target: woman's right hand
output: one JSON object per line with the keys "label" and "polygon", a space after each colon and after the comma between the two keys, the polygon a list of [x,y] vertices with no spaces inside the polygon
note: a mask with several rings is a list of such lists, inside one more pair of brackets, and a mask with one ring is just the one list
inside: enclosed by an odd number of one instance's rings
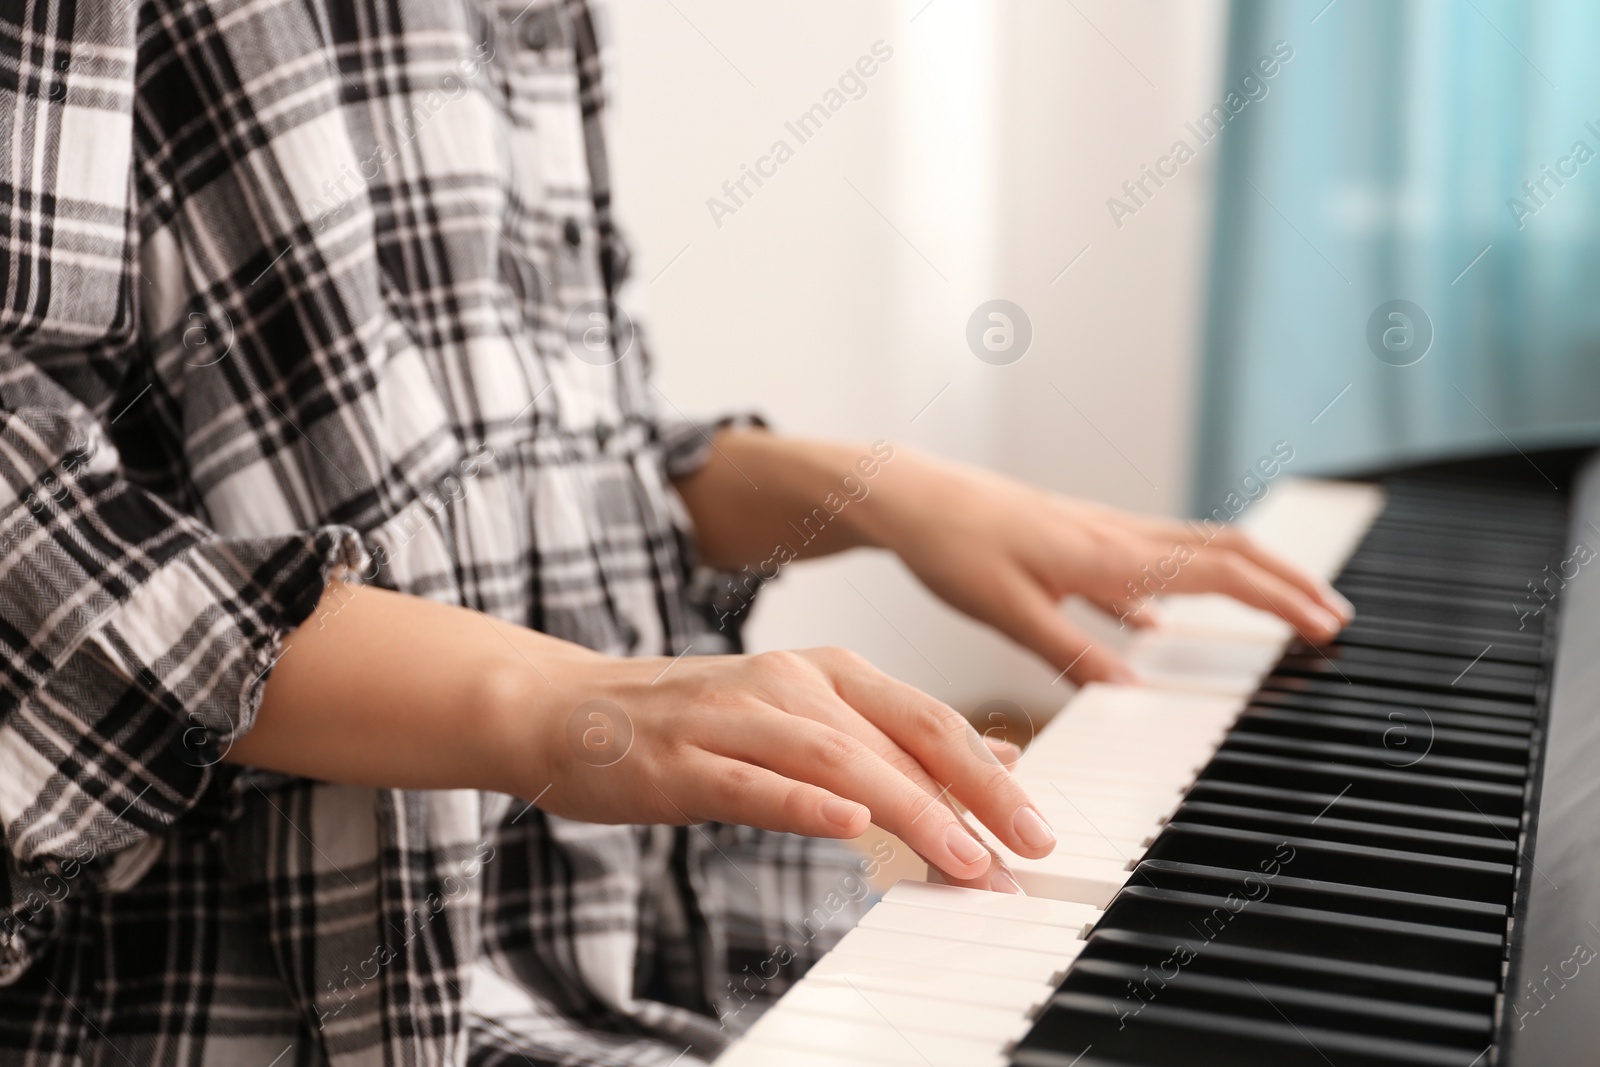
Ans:
{"label": "woman's right hand", "polygon": [[555,815],[596,823],[693,823],[713,820],[819,837],[853,838],[872,822],[901,839],[953,882],[1017,891],[989,850],[970,833],[950,801],[958,801],[1019,856],[1041,857],[1053,850],[1055,837],[1001,760],[1015,751],[988,745],[959,713],[934,698],[887,676],[847,649],[826,648],[745,656],[620,659],[584,652],[527,662],[531,670],[511,673],[499,700],[510,742],[502,749],[513,791]]}
{"label": "woman's right hand", "polygon": [[957,883],[1014,890],[956,812],[959,801],[1018,854],[1035,858],[1051,851],[1055,838],[1001,762],[1016,758],[1012,746],[990,747],[955,710],[883,674],[852,653],[834,648],[744,656],[618,659],[472,611],[390,591],[332,582],[312,617],[289,635],[273,662],[256,715],[219,745],[225,762],[329,781],[382,788],[495,790],[522,797],[555,814],[593,822],[682,824],[713,820],[817,836],[848,838],[862,834],[871,818]]}

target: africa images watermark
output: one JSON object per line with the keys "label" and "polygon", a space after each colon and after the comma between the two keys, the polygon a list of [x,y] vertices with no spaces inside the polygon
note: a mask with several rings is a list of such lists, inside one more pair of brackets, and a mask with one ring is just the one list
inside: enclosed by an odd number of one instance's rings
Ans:
{"label": "africa images watermark", "polygon": [[873,845],[871,855],[862,857],[857,864],[859,870],[845,873],[841,878],[838,888],[827,893],[820,904],[814,908],[796,925],[799,937],[794,941],[779,942],[770,954],[754,965],[747,964],[741,970],[742,977],[726,981],[727,992],[722,999],[731,1007],[718,1007],[719,1029],[725,1029],[747,1004],[756,999],[798,955],[798,950],[810,944],[851,904],[859,904],[871,893],[870,880],[897,855],[889,841],[881,840]]}
{"label": "africa images watermark", "polygon": [[1253,467],[1246,471],[1211,512],[1197,521],[1189,520],[1184,524],[1194,535],[1194,543],[1180,542],[1174,545],[1172,552],[1154,565],[1145,564],[1142,569],[1144,576],[1140,582],[1129,578],[1124,584],[1127,600],[1138,605],[1130,609],[1119,607],[1117,614],[1119,626],[1125,628],[1129,619],[1140,614],[1167,585],[1177,577],[1182,567],[1190,562],[1251,504],[1265,497],[1270,490],[1270,483],[1295,456],[1295,449],[1285,439],[1273,443],[1270,452],[1258,458]]}
{"label": "africa images watermark", "polygon": [[[391,142],[379,141],[353,169],[348,161],[340,161],[338,178],[323,180],[322,189],[327,201],[314,197],[303,209],[313,220],[312,229],[319,234],[326,228],[329,220],[368,189],[385,166],[398,157],[401,149],[416,139],[422,128],[432,121],[447,104],[465,96],[469,84],[495,56],[495,48],[486,41],[477,45],[472,55],[458,60],[453,71],[441,78],[438,86],[426,92],[403,118],[390,125],[397,140]],[[354,183],[354,192],[346,188],[346,183]]]}
{"label": "africa images watermark", "polygon": [[[1550,164],[1541,164],[1537,175],[1524,181],[1520,188],[1523,198],[1513,197],[1507,199],[1507,208],[1518,229],[1525,229],[1528,220],[1541,212],[1568,183],[1579,175],[1581,167],[1596,158],[1597,152],[1585,139],[1574,140],[1567,154],[1558,158],[1553,169]],[[1584,129],[1600,143],[1600,127],[1593,121],[1587,121]]]}
{"label": "africa images watermark", "polygon": [[[1524,985],[1512,1007],[1517,1019],[1517,1027],[1519,1031],[1526,1027],[1529,1019],[1537,1016],[1573,981],[1579,977],[1583,968],[1600,954],[1587,940],[1575,944],[1570,956],[1557,964],[1555,971],[1548,963],[1532,978],[1525,978]],[[1537,983],[1533,978],[1541,978]]]}
{"label": "africa images watermark", "polygon": [[820,100],[791,121],[784,122],[784,129],[796,144],[783,137],[776,138],[766,153],[756,158],[752,164],[741,164],[739,175],[725,181],[720,189],[724,199],[714,195],[706,199],[706,206],[715,226],[720,229],[726,217],[736,214],[768,180],[776,177],[781,166],[795,157],[797,145],[803,145],[816,135],[829,120],[850,102],[862,99],[868,91],[868,82],[894,54],[893,48],[881,39],[871,44],[870,53],[861,56],[838,77],[835,87],[828,88]]}
{"label": "africa images watermark", "polygon": [[1283,867],[1294,861],[1296,850],[1285,840],[1278,844],[1272,855],[1258,863],[1259,874],[1253,873],[1244,876],[1237,891],[1232,891],[1196,926],[1193,922],[1189,924],[1199,937],[1199,945],[1186,940],[1176,943],[1170,955],[1155,966],[1154,973],[1148,964],[1143,967],[1144,976],[1137,982],[1128,979],[1126,999],[1137,1003],[1132,1009],[1118,1011],[1119,1030],[1124,1029],[1130,1019],[1135,1019],[1145,1006],[1155,1000],[1159,992],[1181,975],[1184,968],[1195,961],[1207,946],[1223,934],[1235,918],[1251,904],[1265,901],[1271,893],[1271,882],[1280,875]]}
{"label": "africa images watermark", "polygon": [[1127,200],[1112,195],[1106,202],[1111,222],[1120,230],[1126,217],[1137,214],[1170,179],[1176,178],[1182,167],[1197,157],[1198,151],[1219,136],[1222,130],[1251,103],[1265,98],[1270,90],[1268,84],[1295,55],[1293,48],[1284,41],[1274,43],[1270,53],[1262,56],[1240,78],[1236,89],[1230,89],[1222,100],[1194,121],[1183,123],[1198,143],[1193,147],[1185,137],[1175,140],[1168,154],[1158,158],[1153,165],[1141,164],[1139,176],[1122,182],[1122,190]]}
{"label": "africa images watermark", "polygon": [[1553,603],[1567,584],[1576,578],[1581,568],[1596,558],[1596,552],[1580,540],[1567,558],[1552,566],[1548,564],[1543,568],[1537,585],[1531,580],[1527,582],[1527,599],[1523,605],[1511,604],[1519,620],[1519,631],[1525,629],[1529,619],[1539,617],[1547,607]]}
{"label": "africa images watermark", "polygon": [[[851,469],[837,483],[838,487],[825,495],[821,503],[801,519],[799,525],[789,522],[802,547],[817,539],[850,504],[864,501],[870,493],[869,483],[894,456],[894,449],[887,441],[879,440],[873,443],[869,454],[859,457]],[[783,566],[797,559],[799,554],[793,542],[785,541],[776,545],[769,556],[752,567],[746,564],[738,573],[726,577],[724,586],[718,590],[714,605],[719,628],[725,628],[728,621],[748,607],[762,583],[776,578]]]}
{"label": "africa images watermark", "polygon": [[339,1015],[349,1002],[341,993],[352,993],[351,999],[379,975],[381,969],[400,957],[420,932],[449,905],[466,896],[485,866],[495,858],[497,852],[492,845],[482,841],[476,848],[472,857],[464,862],[459,875],[450,873],[439,882],[443,893],[431,892],[413,909],[407,912],[402,930],[390,925],[390,929],[401,937],[401,941],[376,945],[371,954],[353,966],[346,964],[341,968],[342,978],[337,987],[333,979],[327,980],[325,992],[318,992],[318,1000],[336,1000],[337,1008],[316,1007],[318,1029],[324,1029],[327,1021]]}
{"label": "africa images watermark", "polygon": [[18,511],[18,520],[6,534],[0,546],[0,552],[8,551],[23,537],[24,531],[41,528],[35,518],[53,503],[59,506],[71,491],[72,478],[93,459],[98,450],[98,439],[84,439],[75,434],[72,445],[64,453],[59,463],[60,474],[46,474],[41,481],[39,492],[28,488],[21,496],[27,507],[27,512]]}

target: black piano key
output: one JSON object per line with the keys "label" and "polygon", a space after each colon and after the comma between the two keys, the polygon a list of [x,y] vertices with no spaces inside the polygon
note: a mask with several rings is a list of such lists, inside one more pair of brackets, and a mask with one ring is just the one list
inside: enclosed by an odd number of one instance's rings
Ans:
{"label": "black piano key", "polygon": [[1179,958],[1189,959],[1183,970],[1314,988],[1354,995],[1376,996],[1397,1003],[1427,1005],[1486,1015],[1492,1011],[1499,988],[1497,980],[1450,975],[1403,966],[1403,962],[1374,964],[1332,959],[1320,955],[1282,952],[1212,940],[1190,959],[1178,941],[1157,934],[1121,929],[1102,922],[1083,952],[1083,959],[1114,959],[1169,972]]}
{"label": "black piano key", "polygon": [[1402,649],[1356,645],[1337,640],[1326,646],[1312,646],[1300,641],[1293,642],[1285,653],[1289,662],[1308,657],[1324,657],[1343,667],[1352,664],[1393,667],[1402,670],[1419,668],[1448,674],[1451,678],[1473,676],[1492,677],[1510,683],[1519,683],[1530,693],[1544,675],[1539,664],[1506,663],[1485,654],[1493,651],[1493,646],[1467,647],[1461,651]]}
{"label": "black piano key", "polygon": [[1532,700],[1516,701],[1472,696],[1454,692],[1434,692],[1422,693],[1363,683],[1273,675],[1263,680],[1263,690],[1268,691],[1354,699],[1375,703],[1411,707],[1420,706],[1445,710],[1512,717],[1533,718],[1535,708]]}
{"label": "black piano key", "polygon": [[1464,645],[1476,645],[1479,651],[1492,644],[1491,654],[1505,656],[1513,655],[1529,657],[1539,661],[1544,655],[1544,637],[1542,621],[1537,618],[1529,618],[1523,628],[1508,629],[1501,625],[1479,626],[1465,625],[1458,621],[1448,629],[1424,624],[1413,618],[1375,615],[1368,604],[1365,612],[1357,602],[1358,617],[1352,625],[1352,640],[1366,635],[1394,636],[1398,642],[1391,647],[1404,647],[1398,641],[1409,640],[1453,642]]}
{"label": "black piano key", "polygon": [[1497,933],[1503,932],[1509,915],[1505,905],[1377,888],[1356,886],[1296,877],[1280,870],[1274,878],[1264,882],[1260,872],[1242,872],[1236,869],[1149,859],[1140,865],[1138,884],[1159,888],[1222,895],[1238,890],[1246,877],[1254,879],[1249,888],[1264,900],[1331,911]]}
{"label": "black piano key", "polygon": [[1511,734],[1527,739],[1533,728],[1532,717],[1493,715],[1481,712],[1444,710],[1424,695],[1411,702],[1396,704],[1321,694],[1264,689],[1251,696],[1250,708],[1280,708],[1295,711],[1327,713],[1331,716],[1358,716],[1382,720],[1389,723],[1414,721],[1418,718],[1439,727]]}
{"label": "black piano key", "polygon": [[1206,778],[1198,781],[1186,796],[1192,800],[1209,800],[1225,803],[1249,803],[1266,810],[1318,815],[1333,810],[1336,803],[1340,812],[1393,826],[1408,826],[1447,832],[1515,839],[1520,826],[1520,818],[1508,816],[1486,816],[1478,812],[1425,807],[1414,804],[1398,804],[1333,793],[1279,788]]}
{"label": "black piano key", "polygon": [[1252,705],[1241,718],[1235,730],[1311,740],[1325,740],[1375,749],[1386,754],[1392,762],[1400,762],[1422,747],[1438,755],[1525,765],[1530,754],[1528,737],[1443,726],[1422,712],[1394,711],[1383,717],[1303,711]]}
{"label": "black piano key", "polygon": [[1079,961],[1061,991],[1123,998],[1134,1012],[1147,1002],[1226,1014],[1236,1017],[1281,1021],[1280,1010],[1293,1018],[1295,1025],[1358,1028],[1364,1033],[1413,1041],[1437,1042],[1481,1051],[1492,1036],[1490,1020],[1480,1013],[1392,1002],[1377,998],[1306,989],[1299,986],[1189,972],[1174,965],[1166,970],[1096,959]]}
{"label": "black piano key", "polygon": [[1331,1062],[1341,1067],[1473,1067],[1481,1053],[1458,1048],[1298,1024],[1283,1016],[1277,1021],[1147,1003],[1132,1017],[1124,999],[1085,994],[1059,993],[1011,1055],[1017,1067],[1071,1067],[1086,1050],[1099,1045],[1096,1055],[1102,1060],[1155,1067],[1238,1067],[1242,1064],[1269,1064],[1275,1067],[1324,1067]]}
{"label": "black piano key", "polygon": [[1531,556],[1523,562],[1511,562],[1500,558],[1468,560],[1427,555],[1417,555],[1401,560],[1390,557],[1363,554],[1351,560],[1340,576],[1340,581],[1350,584],[1391,579],[1399,571],[1406,581],[1413,583],[1431,582],[1474,591],[1489,591],[1518,598],[1527,592],[1527,583],[1537,577],[1543,577],[1542,568],[1547,564],[1547,557]]}
{"label": "black piano key", "polygon": [[[1468,658],[1481,657],[1482,662],[1514,663],[1536,668],[1543,666],[1542,641],[1530,637],[1527,641],[1511,640],[1508,635],[1498,635],[1500,640],[1473,641],[1417,631],[1410,627],[1385,628],[1363,617],[1355,620],[1327,647],[1356,646],[1397,651],[1411,651]],[[1291,650],[1305,646],[1302,641],[1290,645]]]}
{"label": "black piano key", "polygon": [[1420,660],[1406,666],[1366,662],[1352,657],[1343,657],[1319,650],[1285,656],[1275,671],[1276,675],[1382,686],[1399,691],[1454,693],[1522,701],[1532,700],[1534,687],[1519,679],[1499,678],[1486,671],[1474,673],[1463,663],[1454,668]]}
{"label": "black piano key", "polygon": [[[1549,674],[1548,641],[1556,621],[1565,501],[1546,487],[1449,470],[1388,479],[1386,504],[1334,583],[1356,605],[1356,622],[1327,646],[1293,641],[1101,919],[1055,997],[1011,1056],[1016,1065],[1067,1067],[1075,1061],[1128,1065],[1295,1064],[1488,1064],[1517,873],[1525,864],[1523,829]],[[1162,985],[1180,942],[1198,950]]]}
{"label": "black piano key", "polygon": [[1524,791],[1519,785],[1408,773],[1404,770],[1250,752],[1232,746],[1232,737],[1203,770],[1201,780],[1212,778],[1286,788],[1309,788],[1380,801],[1477,812],[1486,815],[1520,815]]}
{"label": "black piano key", "polygon": [[1400,772],[1420,776],[1443,776],[1488,782],[1521,783],[1526,775],[1526,763],[1508,763],[1439,755],[1429,749],[1430,737],[1416,720],[1398,720],[1397,731],[1388,747],[1351,744],[1281,736],[1236,729],[1225,742],[1224,750],[1293,755],[1300,757],[1365,766],[1392,768]]}
{"label": "black piano key", "polygon": [[1146,858],[1238,868],[1247,874],[1275,855],[1280,845],[1292,850],[1294,875],[1355,885],[1490,902],[1504,901],[1512,883],[1515,864],[1421,853],[1413,851],[1319,840],[1309,837],[1199,824],[1174,819],[1146,852]]}
{"label": "black piano key", "polygon": [[1279,904],[1271,899],[1252,900],[1248,894],[1269,892],[1271,883],[1259,878],[1255,887],[1243,884],[1228,895],[1192,893],[1129,883],[1107,908],[1106,920],[1114,925],[1132,927],[1174,938],[1187,938],[1194,947],[1222,938],[1230,944],[1294,953],[1313,953],[1330,958],[1375,964],[1402,958],[1418,968],[1488,978],[1498,973],[1503,953],[1502,934]]}
{"label": "black piano key", "polygon": [[1293,834],[1320,841],[1362,845],[1509,864],[1516,862],[1516,846],[1512,841],[1493,836],[1446,833],[1344,818],[1333,815],[1314,815],[1265,811],[1247,806],[1222,804],[1190,799],[1181,806],[1172,821],[1190,824],[1227,827],[1273,833]]}

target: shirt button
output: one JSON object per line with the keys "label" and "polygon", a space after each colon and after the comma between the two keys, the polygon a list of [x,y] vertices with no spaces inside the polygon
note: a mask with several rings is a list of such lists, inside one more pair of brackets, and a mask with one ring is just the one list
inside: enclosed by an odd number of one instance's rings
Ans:
{"label": "shirt button", "polygon": [[567,245],[573,248],[580,247],[582,240],[582,230],[578,221],[574,218],[565,219],[563,230],[563,236]]}

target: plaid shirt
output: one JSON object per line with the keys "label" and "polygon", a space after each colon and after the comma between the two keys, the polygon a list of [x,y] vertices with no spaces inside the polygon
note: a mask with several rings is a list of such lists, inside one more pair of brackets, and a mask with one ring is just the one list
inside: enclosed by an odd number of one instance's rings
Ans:
{"label": "plaid shirt", "polygon": [[728,827],[608,827],[559,820],[502,794],[359,789],[240,769],[218,761],[251,723],[284,633],[308,619],[331,575],[342,575],[477,610],[618,655],[730,651],[731,639],[709,621],[711,576],[694,568],[687,519],[667,480],[702,463],[709,439],[652,389],[644,349],[617,306],[627,258],[610,219],[595,22],[583,2],[463,0],[18,0],[0,13],[0,679],[0,1064],[313,1065],[692,1062],[712,1054],[852,919],[860,880],[837,845]]}

